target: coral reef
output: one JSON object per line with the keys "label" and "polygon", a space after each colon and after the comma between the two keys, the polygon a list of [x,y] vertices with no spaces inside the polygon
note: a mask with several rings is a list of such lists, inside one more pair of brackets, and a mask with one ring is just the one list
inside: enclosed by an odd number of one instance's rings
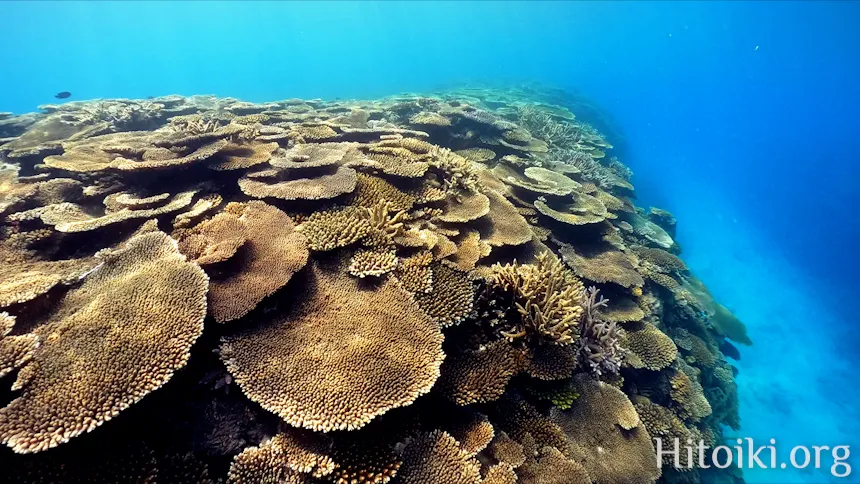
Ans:
{"label": "coral reef", "polygon": [[501,89],[459,88],[428,95],[405,95],[369,101],[286,100],[261,104],[208,96],[168,96],[145,100],[104,100],[43,106],[38,114],[0,116],[0,394],[0,458],[6,482],[344,483],[482,483],[701,482],[698,471],[659,473],[652,437],[722,440],[724,427],[739,428],[735,361],[741,352],[728,341],[751,344],[742,322],[717,302],[684,263],[674,237],[677,221],[665,210],[636,208],[632,174],[601,130],[611,127],[580,97],[531,85]]}

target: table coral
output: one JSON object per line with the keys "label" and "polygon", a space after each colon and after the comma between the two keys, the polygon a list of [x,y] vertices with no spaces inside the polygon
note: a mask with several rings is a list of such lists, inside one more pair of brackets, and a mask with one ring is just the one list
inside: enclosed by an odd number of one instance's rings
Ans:
{"label": "table coral", "polygon": [[417,307],[411,296],[392,282],[385,282],[376,289],[361,288],[355,279],[314,266],[309,273],[311,277],[296,289],[300,297],[291,310],[266,325],[249,328],[235,335],[226,337],[221,348],[221,356],[245,394],[293,425],[320,431],[360,428],[390,409],[408,404],[429,390],[438,377],[443,355],[441,348],[442,336],[437,325]]}
{"label": "table coral", "polygon": [[174,241],[160,231],[135,237],[122,249],[102,255],[102,264],[83,284],[66,295],[49,323],[38,329],[41,345],[19,375],[15,386],[23,389],[22,394],[0,411],[0,440],[17,452],[35,452],[56,446],[79,434],[91,431],[166,382],[188,361],[190,347],[202,332],[206,306],[207,277],[199,267],[189,262],[180,254]]}

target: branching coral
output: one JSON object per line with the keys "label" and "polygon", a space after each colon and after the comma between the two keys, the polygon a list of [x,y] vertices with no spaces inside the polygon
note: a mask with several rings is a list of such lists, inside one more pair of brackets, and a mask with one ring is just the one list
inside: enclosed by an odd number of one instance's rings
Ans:
{"label": "branching coral", "polygon": [[598,311],[610,302],[603,298],[598,299],[599,290],[592,286],[581,296],[580,303],[583,309],[583,316],[580,326],[580,335],[577,344],[581,366],[589,369],[598,375],[618,373],[623,357],[623,353],[618,342],[617,326],[615,322],[604,320]]}
{"label": "branching coral", "polygon": [[501,291],[501,297],[509,299],[520,314],[520,319],[513,327],[505,329],[502,334],[511,341],[522,338],[539,343],[570,344],[574,342],[578,334],[579,321],[583,314],[583,307],[579,304],[585,289],[580,281],[571,273],[553,256],[544,253],[537,256],[536,264],[532,265],[507,264],[494,266],[489,282]]}

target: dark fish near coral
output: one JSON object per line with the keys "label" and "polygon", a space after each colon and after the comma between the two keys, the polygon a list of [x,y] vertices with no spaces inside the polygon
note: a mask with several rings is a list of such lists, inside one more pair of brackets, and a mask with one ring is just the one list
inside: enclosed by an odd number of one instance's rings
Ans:
{"label": "dark fish near coral", "polygon": [[719,348],[722,353],[726,356],[731,358],[735,360],[740,360],[741,356],[739,350],[727,340],[723,340]]}
{"label": "dark fish near coral", "polygon": [[150,100],[155,98],[153,97],[155,96],[147,96],[146,100],[147,99]]}
{"label": "dark fish near coral", "polygon": [[72,93],[65,91],[55,94],[57,95],[53,96],[58,99],[65,99],[70,97]]}

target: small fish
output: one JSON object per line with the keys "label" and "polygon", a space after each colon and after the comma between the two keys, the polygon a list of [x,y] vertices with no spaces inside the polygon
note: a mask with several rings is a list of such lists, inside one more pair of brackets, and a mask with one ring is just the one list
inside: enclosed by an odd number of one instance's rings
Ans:
{"label": "small fish", "polygon": [[150,100],[155,98],[153,97],[155,96],[147,96],[146,100],[147,99]]}
{"label": "small fish", "polygon": [[70,97],[72,93],[65,91],[55,94],[57,95],[53,96],[58,99],[65,99]]}

